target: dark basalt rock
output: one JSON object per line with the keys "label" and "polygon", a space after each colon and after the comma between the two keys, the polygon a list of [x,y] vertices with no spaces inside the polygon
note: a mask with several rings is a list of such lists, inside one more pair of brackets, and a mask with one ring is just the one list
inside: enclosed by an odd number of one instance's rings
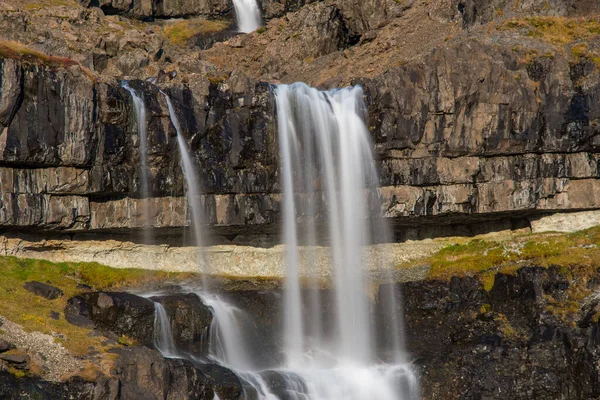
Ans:
{"label": "dark basalt rock", "polygon": [[121,399],[134,399],[139,398],[151,400],[166,399],[170,400],[187,399],[212,400],[214,396],[213,386],[207,377],[188,360],[176,359],[165,359],[157,351],[142,347],[131,347],[116,351],[120,356],[115,365],[116,375],[119,381]]}
{"label": "dark basalt rock", "polygon": [[50,300],[56,299],[64,294],[64,293],[61,289],[51,285],[35,281],[27,282],[23,285],[24,289],[32,293]]}
{"label": "dark basalt rock", "polygon": [[102,331],[112,332],[118,335],[124,335],[136,341],[140,344],[153,347],[154,315],[155,309],[152,301],[132,294],[119,292],[94,292],[92,293],[84,293],[69,300],[65,312],[65,316],[68,321],[77,325],[94,326]]}
{"label": "dark basalt rock", "polygon": [[[25,398],[31,399],[50,400],[95,399],[92,395],[94,391],[94,384],[85,382],[80,379],[74,379],[67,382],[58,383],[42,381],[36,378],[28,377],[17,378],[12,374],[0,370],[0,398],[6,400],[21,400]],[[97,399],[101,399],[100,395]]]}
{"label": "dark basalt rock", "polygon": [[164,306],[170,321],[174,342],[178,349],[189,354],[199,357],[207,354],[208,349],[206,348],[209,328],[212,321],[212,314],[209,308],[202,303],[196,295],[191,293],[156,297],[151,299],[160,303]]}
{"label": "dark basalt rock", "polygon": [[575,281],[558,268],[526,267],[519,270],[513,275],[497,274],[493,288],[488,293],[475,278],[453,278],[450,283],[439,281],[412,282],[401,285],[404,292],[407,345],[420,369],[422,393],[427,399],[529,399],[534,398],[557,399],[591,399],[600,396],[599,367],[600,356],[596,350],[598,342],[597,301],[588,303],[577,297],[578,290],[598,288],[597,272],[581,271]]}
{"label": "dark basalt rock", "polygon": [[216,364],[203,364],[195,366],[202,372],[213,387],[213,389],[220,399],[234,400],[243,399],[243,390],[241,381],[231,370]]}

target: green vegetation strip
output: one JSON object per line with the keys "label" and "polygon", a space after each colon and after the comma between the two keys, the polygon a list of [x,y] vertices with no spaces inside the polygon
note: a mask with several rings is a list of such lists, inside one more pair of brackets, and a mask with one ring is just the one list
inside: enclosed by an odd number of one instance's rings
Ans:
{"label": "green vegetation strip", "polygon": [[185,45],[192,38],[204,34],[209,34],[222,31],[230,25],[224,21],[214,21],[202,19],[192,19],[190,20],[185,20],[166,24],[163,29],[165,36],[173,43],[179,45]]}
{"label": "green vegetation strip", "polygon": [[[60,333],[59,340],[73,355],[84,355],[88,353],[88,347],[93,346],[100,350],[104,347],[100,344],[105,338],[88,337],[90,330],[72,325],[64,319],[63,311],[68,299],[82,292],[77,286],[79,283],[88,285],[98,290],[117,290],[121,288],[174,279],[183,279],[190,278],[192,274],[134,269],[115,269],[95,263],[52,263],[47,261],[9,257],[0,257],[0,315],[22,326],[26,331],[38,331],[49,334]],[[65,295],[55,300],[48,300],[24,290],[23,284],[28,281],[38,281],[50,284],[63,290]],[[60,318],[56,320],[50,317],[51,311],[60,312]]]}
{"label": "green vegetation strip", "polygon": [[65,57],[49,55],[33,49],[19,42],[12,41],[0,40],[0,59],[5,58],[17,60],[28,64],[45,65],[54,68],[67,68],[73,66],[78,66],[84,74],[88,76],[91,80],[95,80],[95,76],[89,69],[82,66],[75,60]]}
{"label": "green vegetation strip", "polygon": [[557,266],[561,268],[565,274],[569,274],[574,268],[587,271],[600,265],[600,227],[595,227],[584,231],[568,234],[551,233],[547,234],[532,234],[514,237],[504,240],[488,240],[474,239],[470,241],[448,245],[430,257],[399,266],[399,268],[422,264],[427,264],[431,266],[428,277],[432,279],[449,279],[454,276],[478,276],[489,291],[493,285],[495,274],[499,272],[512,273],[521,267],[533,265],[542,267]]}

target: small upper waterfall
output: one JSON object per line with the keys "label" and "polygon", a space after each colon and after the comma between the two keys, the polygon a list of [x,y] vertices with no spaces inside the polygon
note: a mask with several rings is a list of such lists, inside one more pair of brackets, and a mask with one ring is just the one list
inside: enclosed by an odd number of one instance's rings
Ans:
{"label": "small upper waterfall", "polygon": [[161,303],[154,301],[155,311],[154,336],[154,346],[166,357],[179,357],[179,354],[173,340],[173,337],[170,322],[166,311],[164,307]]}
{"label": "small upper waterfall", "polygon": [[260,10],[256,0],[233,0],[239,32],[248,33],[253,31],[260,27],[262,23],[262,19]]}
{"label": "small upper waterfall", "polygon": [[[203,218],[201,196],[197,173],[186,141],[182,133],[180,124],[172,102],[169,96],[163,93],[165,96],[169,111],[171,121],[176,131],[181,160],[182,167],[187,186],[186,195],[188,202],[188,207],[191,212],[192,220],[192,226],[194,233],[196,244],[200,249],[203,244],[202,235],[202,224]],[[207,272],[204,266],[204,261],[202,258],[202,251],[199,249],[199,254],[200,272]]]}
{"label": "small upper waterfall", "polygon": [[[121,86],[131,94],[137,119],[137,129],[139,141],[140,161],[140,193],[142,200],[143,225],[147,227],[151,224],[151,214],[149,201],[151,196],[148,168],[148,150],[147,127],[147,120],[146,109],[143,97],[139,95],[135,90],[130,87],[128,81],[122,81]],[[144,229],[143,233],[144,243],[151,243],[150,229]]]}

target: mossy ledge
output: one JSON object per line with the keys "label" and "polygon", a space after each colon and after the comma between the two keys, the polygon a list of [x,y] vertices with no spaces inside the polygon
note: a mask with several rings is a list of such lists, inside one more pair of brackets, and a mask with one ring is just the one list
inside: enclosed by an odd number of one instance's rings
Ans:
{"label": "mossy ledge", "polygon": [[448,280],[455,276],[473,276],[479,278],[483,283],[487,291],[491,290],[496,273],[513,273],[523,266],[533,265],[547,268],[552,266],[557,267],[566,275],[585,273],[586,275],[600,266],[600,226],[573,233],[552,233],[519,235],[508,237],[485,237],[468,240],[463,238],[451,239],[447,245],[429,257],[399,265],[398,268],[405,268],[424,264],[429,265],[428,279]]}

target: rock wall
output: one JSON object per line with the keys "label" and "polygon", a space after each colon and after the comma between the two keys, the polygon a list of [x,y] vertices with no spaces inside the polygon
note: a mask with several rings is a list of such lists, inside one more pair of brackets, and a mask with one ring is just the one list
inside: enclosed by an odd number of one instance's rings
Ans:
{"label": "rock wall", "polygon": [[[462,44],[438,48],[422,60],[397,67],[373,79],[355,80],[364,87],[371,131],[382,180],[379,196],[384,206],[374,212],[403,228],[431,222],[437,225],[504,220],[509,212],[514,217],[531,218],[548,213],[600,209],[600,165],[599,161],[600,105],[599,73],[591,61],[582,59],[575,64],[560,54],[533,56],[524,64],[518,51],[481,40],[470,40]],[[143,200],[140,195],[141,181],[139,135],[130,94],[113,81],[94,81],[77,66],[67,68],[3,59],[0,66],[0,226],[10,230],[33,229],[40,231],[107,232],[149,228],[181,228],[190,225],[175,131],[160,87],[144,81],[131,81],[132,87],[142,94],[148,112],[149,170],[152,198]],[[199,170],[205,222],[223,235],[276,233],[280,214],[276,114],[270,86],[235,72],[219,77],[195,76],[196,80],[173,84],[163,78],[158,84],[172,98],[185,136]],[[145,206],[150,210],[150,222],[143,218]]]}

